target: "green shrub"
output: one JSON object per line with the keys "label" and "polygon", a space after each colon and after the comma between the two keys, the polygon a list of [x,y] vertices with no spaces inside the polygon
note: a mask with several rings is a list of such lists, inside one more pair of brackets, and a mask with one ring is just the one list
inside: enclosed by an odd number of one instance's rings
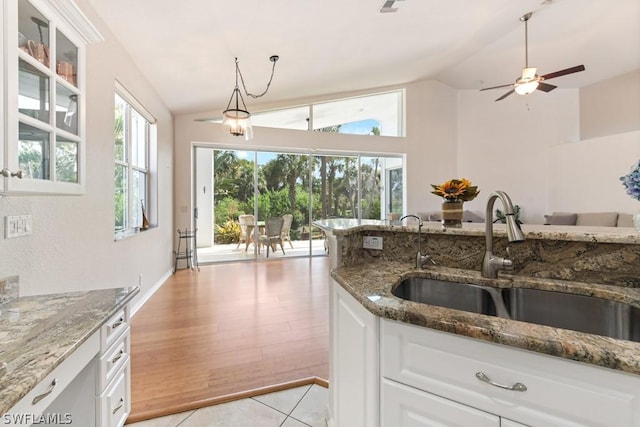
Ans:
{"label": "green shrub", "polygon": [[239,223],[231,220],[227,220],[223,225],[214,224],[215,229],[214,233],[215,239],[215,243],[222,244],[236,243],[239,242],[241,231]]}

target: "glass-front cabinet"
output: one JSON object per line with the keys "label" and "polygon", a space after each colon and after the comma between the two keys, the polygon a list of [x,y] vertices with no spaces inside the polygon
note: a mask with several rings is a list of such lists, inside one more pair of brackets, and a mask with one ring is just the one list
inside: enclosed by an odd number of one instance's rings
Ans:
{"label": "glass-front cabinet", "polygon": [[101,36],[75,4],[69,0],[3,0],[3,7],[0,13],[5,30],[1,34],[4,66],[2,72],[3,87],[2,124],[2,167],[3,183],[1,190],[6,193],[82,194],[84,190],[86,140],[85,117],[85,51],[88,44],[102,40]]}

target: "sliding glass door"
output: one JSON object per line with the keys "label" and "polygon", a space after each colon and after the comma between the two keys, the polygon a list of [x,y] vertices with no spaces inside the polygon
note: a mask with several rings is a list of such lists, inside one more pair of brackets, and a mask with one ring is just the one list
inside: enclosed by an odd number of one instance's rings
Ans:
{"label": "sliding glass door", "polygon": [[[201,263],[221,261],[266,259],[266,247],[260,244],[260,236],[264,235],[267,219],[290,217],[282,236],[282,247],[278,243],[270,252],[270,259],[294,256],[327,255],[323,232],[312,225],[314,220],[332,218],[386,219],[386,206],[397,206],[398,199],[388,200],[390,193],[385,190],[389,167],[402,170],[402,158],[354,155],[313,155],[291,152],[249,151],[199,147],[195,149],[194,199],[197,206],[198,258]],[[246,221],[252,221],[252,225],[247,228]]]}

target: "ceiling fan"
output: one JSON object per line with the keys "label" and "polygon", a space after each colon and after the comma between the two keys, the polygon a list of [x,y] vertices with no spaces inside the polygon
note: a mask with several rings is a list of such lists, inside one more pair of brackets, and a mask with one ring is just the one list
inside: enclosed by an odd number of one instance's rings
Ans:
{"label": "ceiling fan", "polygon": [[515,92],[521,95],[526,95],[532,93],[537,89],[545,92],[549,92],[557,87],[544,81],[554,78],[578,72],[585,71],[584,65],[580,65],[546,74],[541,76],[536,74],[537,68],[533,67],[529,68],[528,61],[528,21],[534,12],[530,12],[519,18],[525,25],[525,68],[523,68],[522,75],[512,84],[508,84],[480,89],[482,91],[508,87],[513,88],[494,101],[499,101],[504,99],[508,96]]}

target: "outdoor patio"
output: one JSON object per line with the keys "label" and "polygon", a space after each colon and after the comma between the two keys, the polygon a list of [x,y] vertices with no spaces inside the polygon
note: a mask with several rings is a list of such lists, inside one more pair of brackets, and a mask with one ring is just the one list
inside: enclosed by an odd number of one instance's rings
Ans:
{"label": "outdoor patio", "polygon": [[[263,259],[266,260],[266,248],[262,247],[259,254],[256,253],[256,248],[253,243],[250,243],[247,251],[245,251],[245,244],[230,243],[232,244],[217,244],[207,247],[198,247],[197,252],[198,260],[199,264],[204,264],[218,262],[224,262]],[[290,257],[317,256],[327,255],[324,238],[309,240],[292,240],[293,250],[288,241],[284,243],[284,254],[279,245],[275,251],[269,251],[269,259],[280,259]]]}

